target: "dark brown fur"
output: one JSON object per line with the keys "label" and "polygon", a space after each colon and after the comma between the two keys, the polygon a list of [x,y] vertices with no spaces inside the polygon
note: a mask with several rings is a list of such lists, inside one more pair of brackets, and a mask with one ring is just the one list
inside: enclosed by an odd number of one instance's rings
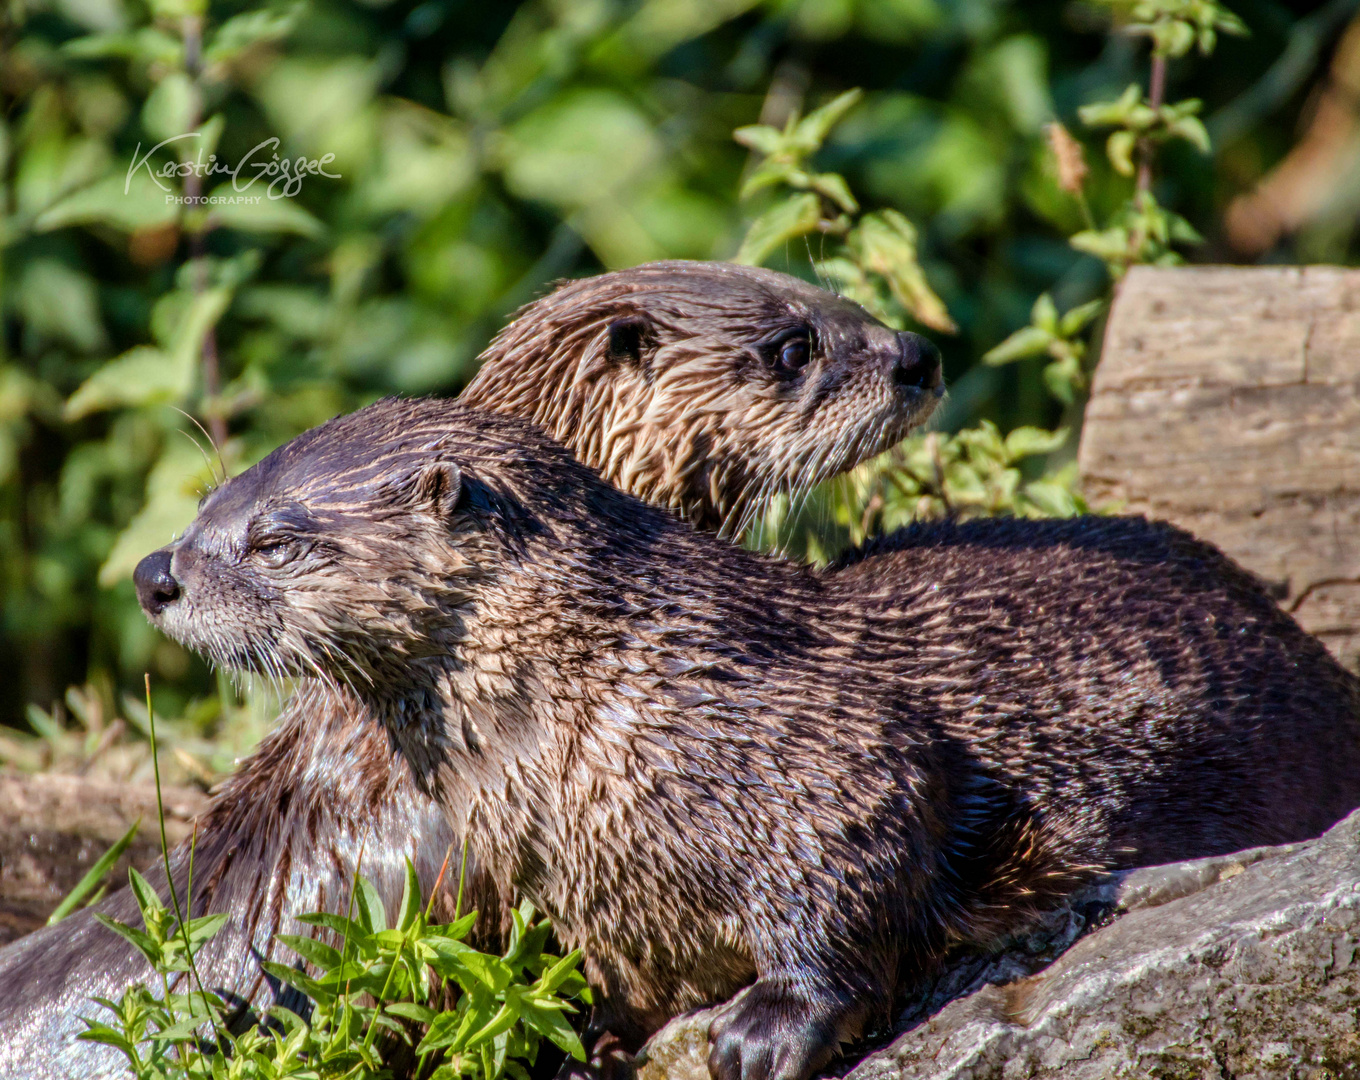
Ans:
{"label": "dark brown fur", "polygon": [[[486,405],[544,418],[560,409],[555,429],[584,459],[712,527],[755,512],[764,496],[818,479],[888,447],[932,409],[940,390],[938,358],[923,339],[889,332],[856,307],[784,275],[726,264],[664,263],[570,283],[525,309],[488,350],[484,370],[467,393]],[[272,935],[292,929],[291,914],[342,903],[363,843],[364,867],[390,906],[400,897],[402,855],[411,855],[427,890],[454,835],[434,803],[420,793],[378,728],[305,684],[271,733],[215,796],[212,811],[200,825],[195,865],[195,911],[231,911],[236,916],[205,954],[201,970],[208,982],[260,1010],[280,990],[263,977],[256,961],[279,955]],[[92,1076],[117,1064],[105,1047],[71,1041],[84,1028],[76,1013],[93,1014],[88,998],[148,977],[141,957],[82,913],[0,951],[0,983],[23,986],[21,994],[0,1001],[0,1076]],[[474,860],[470,872],[485,917],[482,941],[490,947],[510,899],[496,895]],[[246,631],[269,614],[238,594],[239,604],[222,606],[207,632]],[[779,370],[776,345],[803,330],[813,344],[805,369],[793,374]],[[101,909],[121,919],[136,918],[127,894],[107,900]],[[187,848],[175,852],[176,874],[187,871]],[[450,883],[440,901],[451,906]]]}
{"label": "dark brown fur", "polygon": [[[712,1066],[720,1080],[807,1077],[840,1043],[889,1018],[893,994],[923,974],[949,940],[983,941],[1021,926],[1035,908],[1093,871],[1313,835],[1360,800],[1360,700],[1355,683],[1229,562],[1174,529],[1118,520],[971,527],[894,538],[891,552],[825,577],[718,543],[613,490],[524,425],[447,403],[388,401],[304,435],[217,492],[170,554],[179,593],[158,624],[221,662],[318,677],[383,724],[495,882],[516,886],[551,915],[565,945],[584,949],[589,974],[602,994],[597,1022],[634,1045],[676,1011],[725,997],[756,977],[755,987],[716,1029]],[[246,599],[257,610],[233,626],[219,617]],[[932,576],[895,579],[933,551]]]}

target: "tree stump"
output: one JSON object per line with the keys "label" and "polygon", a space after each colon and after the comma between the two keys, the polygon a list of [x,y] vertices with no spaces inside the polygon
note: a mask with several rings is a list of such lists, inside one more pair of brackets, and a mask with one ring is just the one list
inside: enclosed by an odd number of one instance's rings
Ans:
{"label": "tree stump", "polygon": [[1126,277],[1111,313],[1086,415],[1079,456],[1083,487],[1090,501],[1169,521],[1214,544],[1266,582],[1275,598],[1352,670],[1360,670],[1360,270],[1329,267],[1236,268],[1232,267],[1138,268]]}
{"label": "tree stump", "polygon": [[[145,784],[119,784],[63,775],[21,775],[0,773],[0,946],[44,924],[51,911],[80,880],[96,860],[140,818],[138,836],[119,860],[109,879],[110,890],[126,884],[128,865],[146,868],[160,855],[160,841],[155,788]],[[208,797],[194,788],[163,789],[167,840],[173,846],[190,834],[193,817],[207,807]]]}

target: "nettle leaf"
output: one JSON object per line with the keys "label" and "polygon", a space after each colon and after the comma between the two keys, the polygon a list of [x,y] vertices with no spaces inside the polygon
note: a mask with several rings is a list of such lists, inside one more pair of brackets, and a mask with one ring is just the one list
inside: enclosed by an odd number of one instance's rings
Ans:
{"label": "nettle leaf", "polygon": [[138,561],[150,551],[166,543],[192,521],[196,513],[199,496],[210,487],[212,467],[189,440],[175,438],[166,443],[159,458],[147,478],[145,500],[142,508],[118,537],[99,572],[98,581],[105,588],[130,576]]}
{"label": "nettle leaf", "polygon": [[295,968],[272,961],[261,961],[261,968],[282,982],[299,990],[318,1003],[329,1006],[337,1000],[338,994],[321,981],[313,979]]}
{"label": "nettle leaf", "polygon": [[1168,128],[1169,134],[1182,138],[1188,141],[1203,153],[1209,153],[1211,149],[1211,141],[1207,129],[1201,120],[1195,116],[1187,116],[1174,121]]}
{"label": "nettle leaf", "polygon": [[324,972],[337,968],[341,962],[341,954],[338,950],[327,944],[314,938],[302,935],[276,934],[275,939]]}
{"label": "nettle leaf", "polygon": [[143,105],[142,114],[143,127],[156,140],[165,140],[191,130],[192,121],[199,108],[198,92],[192,80],[183,71],[171,71],[157,82]]}
{"label": "nettle leaf", "polygon": [[1076,356],[1063,356],[1046,366],[1042,373],[1045,383],[1053,395],[1065,404],[1073,404],[1077,391],[1085,386],[1085,375]]}
{"label": "nettle leaf", "polygon": [[222,184],[209,194],[208,221],[212,227],[225,227],[244,232],[267,233],[284,233],[313,238],[323,235],[327,229],[322,222],[292,199],[272,197],[256,186],[244,197],[238,194],[230,184]]}
{"label": "nettle leaf", "polygon": [[228,63],[247,50],[257,45],[279,40],[290,34],[306,5],[298,3],[282,8],[265,8],[236,15],[224,21],[212,35],[203,51],[203,61],[206,66]]}
{"label": "nettle leaf", "polygon": [[1074,249],[1091,254],[1107,262],[1116,262],[1130,258],[1130,238],[1128,230],[1119,226],[1112,228],[1100,231],[1086,230],[1077,233],[1069,238],[1069,243]]}
{"label": "nettle leaf", "polygon": [[1078,108],[1078,115],[1082,122],[1091,127],[1112,126],[1131,126],[1134,122],[1135,111],[1142,100],[1142,88],[1136,83],[1128,86],[1116,101],[1092,103]]}
{"label": "nettle leaf", "polygon": [[354,899],[360,922],[369,933],[387,930],[386,912],[381,896],[374,885],[362,876],[358,878]]}
{"label": "nettle leaf", "polygon": [[760,190],[782,184],[799,187],[807,185],[798,182],[808,175],[796,166],[780,159],[766,158],[752,171],[743,184],[739,192],[739,198],[744,200]]}
{"label": "nettle leaf", "polygon": [[792,139],[799,148],[810,152],[820,149],[830,131],[863,96],[863,90],[855,88],[844,92],[825,105],[815,110],[797,123],[793,130]]}
{"label": "nettle leaf", "polygon": [[783,148],[784,133],[774,127],[758,124],[739,127],[733,133],[733,137],[736,142],[768,157],[777,153]]}
{"label": "nettle leaf", "polygon": [[1106,301],[1101,298],[1074,307],[1064,314],[1060,320],[1058,330],[1060,335],[1065,338],[1069,338],[1086,328],[1101,312],[1104,308]]}
{"label": "nettle leaf", "polygon": [[1137,137],[1133,131],[1122,130],[1111,133],[1106,143],[1107,156],[1115,170],[1123,176],[1132,176],[1135,170],[1133,155],[1137,145]]}
{"label": "nettle leaf", "polygon": [[95,920],[130,943],[154,966],[162,960],[162,951],[160,946],[150,935],[111,918],[101,912],[95,912],[94,916]]}
{"label": "nettle leaf", "polygon": [[129,232],[170,224],[178,219],[180,208],[173,200],[176,190],[164,190],[144,172],[136,172],[129,178],[120,173],[106,177],[59,200],[36,218],[33,225],[36,231],[43,232],[78,225],[105,225],[122,231]]}
{"label": "nettle leaf", "polygon": [[408,858],[404,860],[406,870],[402,897],[399,906],[396,922],[399,929],[403,933],[411,928],[422,911],[422,894],[419,880],[411,860]]}
{"label": "nettle leaf", "polygon": [[1033,426],[1022,426],[1011,431],[1005,438],[1005,455],[1012,461],[1034,455],[1051,453],[1061,448],[1067,441],[1068,429],[1062,428],[1055,431],[1047,431]]}
{"label": "nettle leaf", "polygon": [[182,401],[191,389],[194,372],[160,349],[149,346],[136,346],[100,367],[81,385],[66,403],[63,412],[66,420],[76,420],[91,414],[115,408]]}
{"label": "nettle leaf", "polygon": [[807,183],[809,187],[837,205],[848,214],[858,212],[859,205],[843,177],[834,173],[820,173],[812,176]]}
{"label": "nettle leaf", "polygon": [[893,297],[916,320],[926,326],[945,333],[957,333],[957,326],[949,315],[944,303],[930,286],[917,259],[917,232],[914,226],[902,213],[889,209],[864,216],[848,241],[864,268],[881,276],[887,284]]}
{"label": "nettle leaf", "polygon": [[1003,365],[1045,353],[1053,338],[1052,334],[1038,327],[1026,326],[1016,331],[986,353],[982,357],[984,363],[994,366]]}
{"label": "nettle leaf", "polygon": [[750,226],[740,248],[732,260],[736,263],[755,266],[761,265],[771,254],[789,241],[817,230],[822,219],[820,198],[815,194],[807,192],[791,196],[762,213]]}
{"label": "nettle leaf", "polygon": [[1045,292],[1038,297],[1031,311],[1031,324],[1051,335],[1056,334],[1058,327],[1058,315],[1056,306],[1050,294]]}
{"label": "nettle leaf", "polygon": [[168,71],[183,67],[183,43],[176,37],[150,25],[134,31],[91,34],[76,37],[62,45],[62,51],[73,57],[83,59],[120,58],[132,60],[146,66],[163,65]]}

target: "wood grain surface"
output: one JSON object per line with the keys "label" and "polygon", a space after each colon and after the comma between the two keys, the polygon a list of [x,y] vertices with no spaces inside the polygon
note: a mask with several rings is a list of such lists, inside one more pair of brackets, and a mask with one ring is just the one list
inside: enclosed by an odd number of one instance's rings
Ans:
{"label": "wood grain surface", "polygon": [[1083,429],[1079,458],[1084,490],[1094,505],[1117,503],[1124,509],[1173,522],[1212,542],[1267,582],[1277,600],[1351,668],[1360,671],[1360,270],[1330,267],[1137,267],[1129,273],[1111,313]]}

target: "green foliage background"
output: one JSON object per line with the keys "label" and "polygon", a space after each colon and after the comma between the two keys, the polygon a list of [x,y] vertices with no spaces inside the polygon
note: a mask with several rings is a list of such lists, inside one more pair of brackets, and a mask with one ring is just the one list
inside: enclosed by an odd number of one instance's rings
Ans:
{"label": "green foliage background", "polygon": [[[131,567],[187,523],[219,464],[194,445],[188,413],[221,437],[223,466],[235,472],[300,430],[387,393],[457,393],[494,330],[556,278],[667,257],[731,258],[761,202],[737,198],[755,160],[733,129],[806,111],[855,86],[866,91],[815,157],[818,168],[844,175],[866,211],[897,210],[916,226],[919,261],[959,330],[938,335],[953,392],[938,421],[945,432],[980,423],[983,442],[1022,426],[1079,425],[1080,400],[1064,407],[1045,387],[1043,356],[996,368],[979,358],[1028,321],[1037,296],[1048,291],[1062,312],[1106,293],[1105,264],[1066,243],[1084,224],[1078,204],[1057,185],[1043,127],[1056,118],[1088,143],[1090,206],[1105,221],[1132,189],[1103,156],[1106,132],[1084,128],[1076,110],[1147,79],[1146,45],[1112,30],[1103,9],[1063,0],[542,0],[520,3],[395,0],[5,0],[0,19],[0,279],[0,724],[39,730],[45,750],[19,737],[0,737],[0,759],[31,766],[89,759],[143,724],[123,695],[151,671],[159,712],[179,716],[180,777],[220,769],[257,731],[260,710],[145,623],[131,590]],[[1231,5],[1251,34],[1220,41],[1213,62],[1172,61],[1168,96],[1201,98],[1213,152],[1168,142],[1155,193],[1207,238],[1189,258],[1231,259],[1220,239],[1222,209],[1284,155],[1355,0],[1308,5],[1246,0]],[[170,194],[230,192],[229,177],[152,177],[185,149],[234,164],[273,137],[280,157],[327,160],[287,198],[192,207],[166,201]],[[1352,258],[1353,217],[1314,226],[1267,256]],[[820,238],[788,243],[765,262],[804,274],[827,253]],[[167,146],[130,171],[152,145],[189,131],[200,137]],[[1050,468],[1072,454],[1072,439],[1050,455]]]}

